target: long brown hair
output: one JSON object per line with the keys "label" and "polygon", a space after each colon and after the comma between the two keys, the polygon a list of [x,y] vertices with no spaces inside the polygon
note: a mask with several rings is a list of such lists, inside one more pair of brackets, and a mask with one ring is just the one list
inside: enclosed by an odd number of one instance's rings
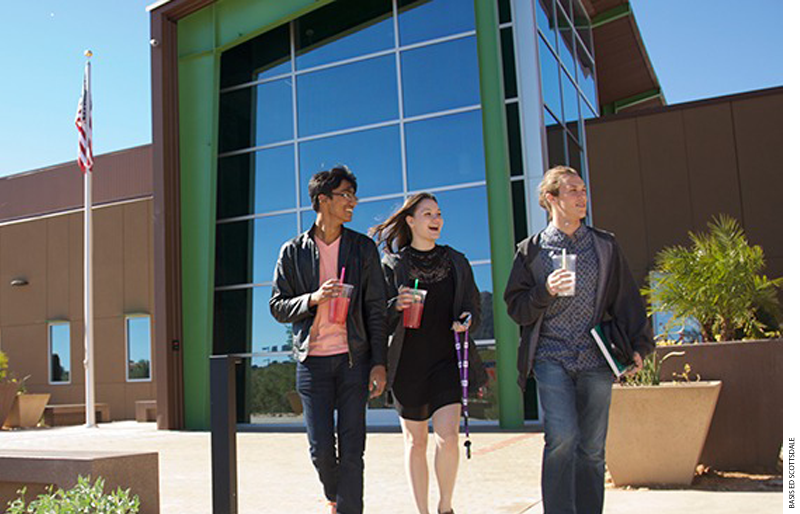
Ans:
{"label": "long brown hair", "polygon": [[410,244],[412,240],[412,235],[411,230],[406,221],[406,216],[413,216],[419,204],[424,200],[432,200],[438,204],[438,201],[433,194],[425,192],[420,192],[408,197],[399,209],[383,222],[369,229],[369,235],[376,239],[379,246],[383,245],[385,250],[389,253],[395,253]]}

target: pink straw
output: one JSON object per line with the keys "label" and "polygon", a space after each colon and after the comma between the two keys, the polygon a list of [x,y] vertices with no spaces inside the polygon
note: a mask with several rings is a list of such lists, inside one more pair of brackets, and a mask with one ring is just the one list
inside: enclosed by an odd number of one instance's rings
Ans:
{"label": "pink straw", "polygon": [[341,269],[340,278],[340,283],[344,284],[345,276],[345,268],[344,265]]}

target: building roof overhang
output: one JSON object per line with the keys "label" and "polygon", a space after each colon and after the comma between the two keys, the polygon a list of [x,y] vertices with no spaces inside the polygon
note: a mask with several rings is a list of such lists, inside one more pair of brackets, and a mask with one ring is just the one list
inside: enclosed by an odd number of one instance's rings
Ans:
{"label": "building roof overhang", "polygon": [[628,0],[581,0],[592,22],[598,92],[599,100],[603,114],[611,114],[626,110],[634,110],[665,105],[666,101],[642,39],[633,11]]}

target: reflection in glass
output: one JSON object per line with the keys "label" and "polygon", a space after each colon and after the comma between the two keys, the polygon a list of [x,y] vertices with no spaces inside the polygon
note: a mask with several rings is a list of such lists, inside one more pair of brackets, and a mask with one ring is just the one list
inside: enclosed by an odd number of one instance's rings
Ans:
{"label": "reflection in glass", "polygon": [[219,117],[219,153],[236,150],[253,146],[254,136],[252,129],[253,110],[255,91],[254,87],[250,87],[220,94]]}
{"label": "reflection in glass", "polygon": [[578,92],[571,80],[566,75],[562,69],[561,83],[563,90],[564,121],[569,128],[571,123],[577,121],[579,118],[578,105]]}
{"label": "reflection in glass", "polygon": [[489,240],[488,211],[485,186],[477,187],[436,193],[445,223],[439,243],[448,244],[465,254],[470,261],[490,259]]}
{"label": "reflection in glass", "polygon": [[385,127],[308,141],[299,144],[300,162],[301,205],[312,205],[307,193],[307,185],[311,177],[319,171],[328,170],[337,165],[344,164],[355,174],[358,181],[358,196],[365,197],[381,195],[402,190],[402,181],[399,125]]}
{"label": "reflection in glass", "polygon": [[[253,353],[270,352],[292,352],[292,336],[291,325],[278,323],[270,313],[269,302],[272,291],[272,287],[254,287],[252,297],[252,336],[250,348]],[[253,365],[264,365],[265,361],[276,360],[277,355],[271,358],[254,358]],[[281,359],[285,361],[291,360],[290,355],[285,355]]]}
{"label": "reflection in glass", "polygon": [[489,264],[472,265],[473,275],[480,295],[481,305],[481,321],[480,325],[470,332],[470,336],[477,341],[494,339],[493,312],[491,265]]}
{"label": "reflection in glass", "polygon": [[352,221],[345,226],[350,229],[361,233],[366,234],[370,228],[384,221],[396,210],[403,204],[403,198],[399,198],[386,200],[365,202],[359,203],[354,212]]}
{"label": "reflection in glass", "polygon": [[576,67],[575,51],[572,28],[567,20],[567,16],[561,8],[557,8],[557,12],[559,35],[558,54],[562,62],[569,72],[574,76]]}
{"label": "reflection in glass", "polygon": [[524,180],[519,180],[511,182],[512,201],[512,205],[514,228],[515,243],[518,243],[528,236],[527,219],[527,215],[524,185]]}
{"label": "reflection in glass", "polygon": [[299,132],[301,137],[390,120],[398,117],[397,85],[394,56],[388,55],[376,58],[301,75],[297,76],[298,92],[298,102]]}
{"label": "reflection in glass", "polygon": [[281,246],[287,241],[297,235],[296,214],[288,214],[255,219],[255,238],[253,283],[260,283],[273,280],[274,269],[278,259]]}
{"label": "reflection in glass", "polygon": [[550,50],[544,42],[540,38],[539,50],[541,73],[541,79],[542,93],[544,102],[559,120],[563,117],[559,79],[559,66],[555,56]]}
{"label": "reflection in glass", "polygon": [[401,59],[405,116],[409,117],[439,111],[474,105],[480,102],[476,40],[474,36],[402,52]]}
{"label": "reflection in glass", "polygon": [[597,116],[595,113],[583,98],[581,98],[580,106],[581,108],[581,116],[583,120],[587,120],[596,118]]}
{"label": "reflection in glass", "polygon": [[580,0],[571,0],[572,6],[573,23],[575,27],[577,36],[587,49],[592,49],[592,40],[591,21],[586,13]]}
{"label": "reflection in glass", "polygon": [[555,50],[557,46],[556,39],[556,33],[553,12],[553,5],[554,0],[536,0],[536,24],[539,31]]}
{"label": "reflection in glass", "polygon": [[409,190],[419,190],[459,183],[485,180],[485,167],[483,146],[481,112],[477,110],[443,117],[424,120],[406,124],[407,167]]}
{"label": "reflection in glass", "polygon": [[571,135],[567,135],[568,147],[568,155],[569,161],[568,165],[578,171],[581,176],[583,176],[583,155],[581,147]]}
{"label": "reflection in glass", "polygon": [[509,148],[510,172],[511,176],[518,176],[524,173],[523,165],[521,136],[519,110],[519,104],[516,102],[506,104],[507,128]]}
{"label": "reflection in glass", "polygon": [[[213,354],[245,353],[250,351],[253,288],[241,289],[215,292],[214,303],[214,328]],[[260,313],[260,316],[272,316],[268,313]],[[268,290],[271,288],[262,288]]]}
{"label": "reflection in glass", "polygon": [[63,323],[53,323],[49,325],[50,361],[50,383],[69,383],[71,378],[71,365],[70,324],[67,322]]}
{"label": "reflection in glass", "polygon": [[514,40],[512,28],[508,27],[501,30],[501,42],[502,56],[503,72],[505,96],[506,99],[517,97],[516,67],[515,60]]}
{"label": "reflection in glass", "polygon": [[510,0],[498,0],[498,18],[500,24],[508,23],[512,21],[512,16],[511,9]]}
{"label": "reflection in glass", "polygon": [[295,207],[294,146],[288,145],[255,152],[220,158],[217,191],[218,198],[217,215],[219,219],[291,208]]}
{"label": "reflection in glass", "polygon": [[220,59],[221,73],[220,88],[224,88],[256,80],[264,79],[291,72],[289,23],[272,30],[223,52]]}
{"label": "reflection in glass", "polygon": [[127,364],[127,380],[147,380],[151,379],[151,337],[150,316],[126,317],[126,330],[127,352],[128,363]]}
{"label": "reflection in glass", "polygon": [[594,75],[594,68],[593,64],[589,58],[587,53],[583,47],[579,47],[579,58],[578,83],[581,90],[595,108],[596,110],[597,100],[596,85]]}
{"label": "reflection in glass", "polygon": [[281,245],[297,234],[295,213],[286,214],[217,225],[216,262],[216,286],[222,286],[235,284],[262,283],[272,280],[275,265]]}
{"label": "reflection in glass", "polygon": [[255,145],[259,146],[277,142],[291,140],[293,136],[292,83],[289,78],[258,85],[256,89],[256,108]]}
{"label": "reflection in glass", "polygon": [[473,30],[475,26],[473,2],[461,0],[398,0],[400,42],[402,46]]}
{"label": "reflection in glass", "polygon": [[295,26],[296,42],[296,57],[297,69],[303,69],[394,48],[394,26],[392,18],[392,0],[340,0],[314,10],[298,19]]}
{"label": "reflection in glass", "polygon": [[562,125],[555,120],[549,112],[545,109],[545,126],[547,143],[548,159],[548,167],[551,168],[557,165],[564,165],[567,161],[565,151],[565,131]]}

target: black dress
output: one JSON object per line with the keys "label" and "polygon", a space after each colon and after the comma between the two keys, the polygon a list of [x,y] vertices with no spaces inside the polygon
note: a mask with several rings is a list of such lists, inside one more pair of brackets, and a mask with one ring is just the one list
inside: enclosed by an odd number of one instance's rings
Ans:
{"label": "black dress", "polygon": [[425,252],[409,247],[400,251],[401,258],[408,259],[411,283],[406,285],[413,287],[414,279],[419,279],[419,288],[427,291],[421,323],[419,329],[406,329],[400,358],[392,390],[397,411],[402,418],[421,421],[429,419],[436,409],[449,404],[459,403],[461,398],[454,336],[451,330],[455,292],[455,277],[452,263],[445,248],[440,246]]}

